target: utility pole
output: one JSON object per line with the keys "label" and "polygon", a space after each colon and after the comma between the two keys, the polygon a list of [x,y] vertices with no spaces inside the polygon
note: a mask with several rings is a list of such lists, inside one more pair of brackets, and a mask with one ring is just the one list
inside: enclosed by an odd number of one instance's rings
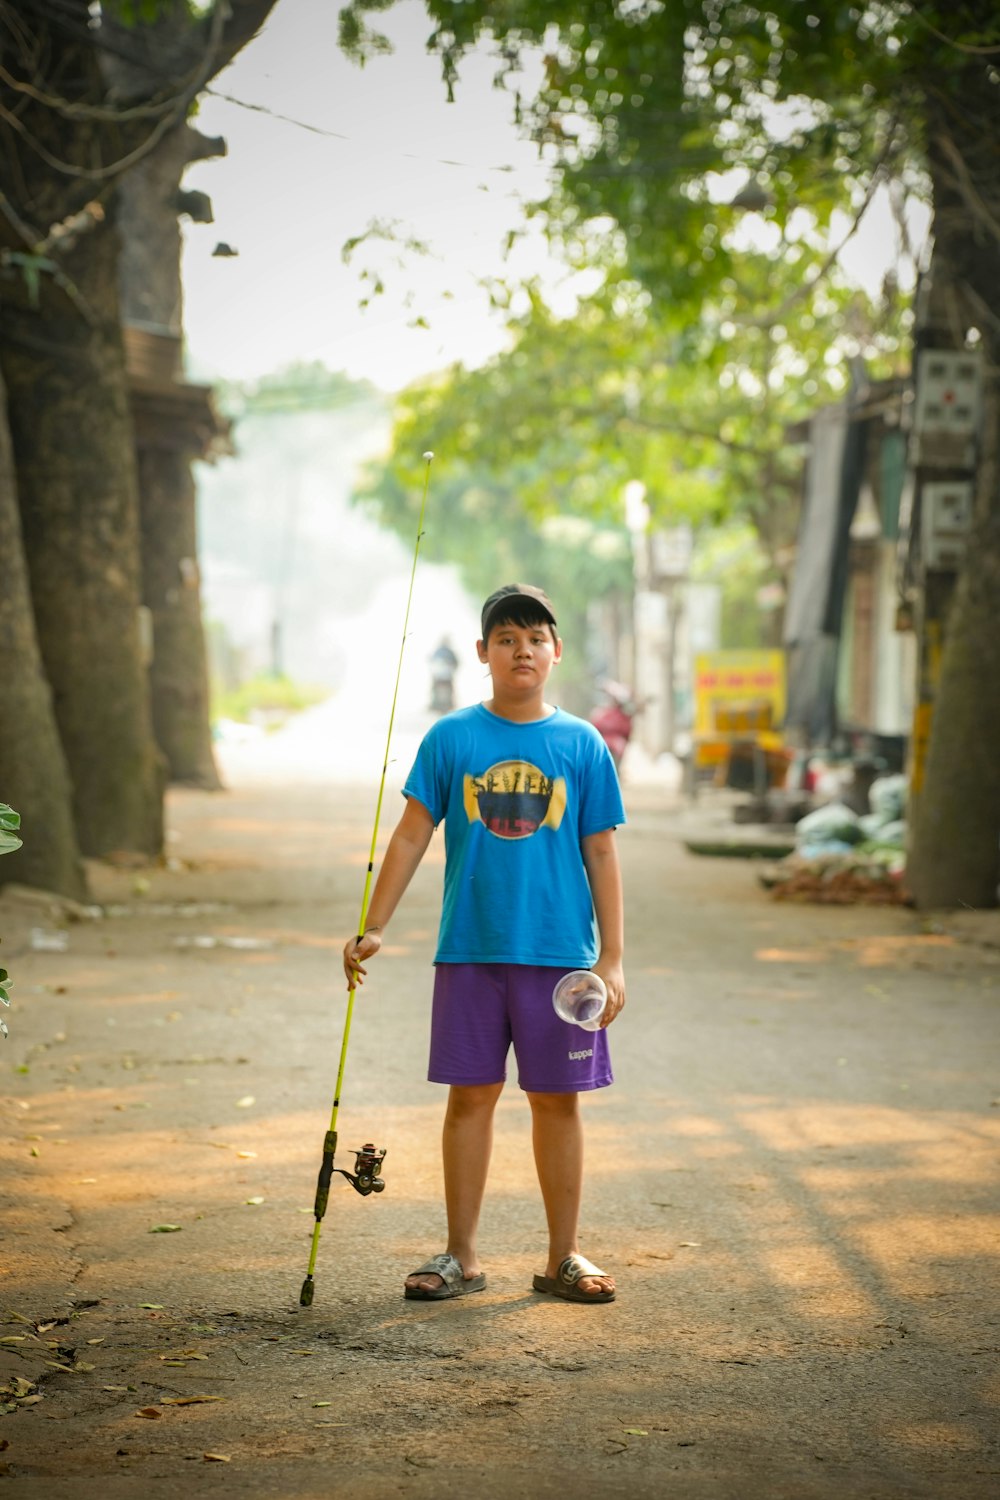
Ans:
{"label": "utility pole", "polygon": [[645,749],[654,757],[665,752],[673,753],[676,729],[677,656],[679,629],[684,607],[684,585],[688,580],[693,541],[690,525],[656,528],[645,495],[645,486],[638,480],[626,485],[626,521],[632,537],[635,586],[635,612],[633,634],[635,646],[634,690],[645,706],[641,722],[641,736]]}
{"label": "utility pole", "polygon": [[922,789],[948,615],[973,513],[976,440],[980,418],[982,381],[981,358],[976,350],[966,348],[952,316],[947,292],[925,277],[918,299],[915,350],[915,397],[910,438],[911,488],[905,574],[914,603],[918,650],[917,687],[909,756],[910,822],[914,824]]}

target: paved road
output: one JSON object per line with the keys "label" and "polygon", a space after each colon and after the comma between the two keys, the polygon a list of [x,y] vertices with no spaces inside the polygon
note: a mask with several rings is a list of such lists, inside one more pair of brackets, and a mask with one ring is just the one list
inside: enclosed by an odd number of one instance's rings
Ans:
{"label": "paved road", "polygon": [[292,782],[243,751],[230,758],[235,791],[170,796],[170,869],[94,871],[95,894],[110,914],[67,926],[45,909],[0,896],[0,930],[17,997],[0,1085],[7,1191],[0,1361],[7,1392],[0,1457],[19,1497],[226,1495],[300,1500],[404,1496],[657,1497],[704,1500],[993,1497],[1000,1487],[997,1445],[996,1150],[1000,1130],[994,1048],[1000,963],[997,923],[930,925],[907,911],[783,907],[762,895],[747,864],[687,856],[668,794],[650,783],[631,790],[622,847],[629,904],[629,1006],[612,1032],[617,1085],[586,1102],[589,1148],[584,1250],[618,1276],[620,1299],[605,1309],[558,1305],[529,1291],[544,1248],[524,1102],[512,1083],[502,1101],[482,1241],[490,1282],[485,1294],[443,1306],[404,1303],[401,1278],[442,1243],[437,1142],[443,1091],[424,1082],[429,970],[441,862],[432,849],[356,1012],[340,1121],[340,1165],[368,1138],[388,1147],[385,1194],[365,1200],[338,1185],[324,1224],[313,1309],[298,1308],[345,1004],[337,953],[356,921],[375,790],[300,768]]}

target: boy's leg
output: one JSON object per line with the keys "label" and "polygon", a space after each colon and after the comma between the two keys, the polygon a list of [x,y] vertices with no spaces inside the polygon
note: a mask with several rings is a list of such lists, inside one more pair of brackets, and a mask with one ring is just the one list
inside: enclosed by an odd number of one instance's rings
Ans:
{"label": "boy's leg", "polygon": [[[476,1242],[477,1230],[492,1148],[494,1110],[504,1085],[500,1083],[471,1086],[451,1085],[442,1134],[442,1151],[448,1231],[447,1251],[460,1262],[467,1280],[480,1272]],[[442,1285],[442,1278],[433,1273],[407,1276],[406,1286],[434,1290]]]}
{"label": "boy's leg", "polygon": [[[545,1275],[554,1277],[567,1256],[579,1252],[578,1229],[583,1183],[583,1132],[578,1093],[549,1093],[527,1092],[532,1112],[534,1156],[549,1230],[549,1254]],[[582,1293],[597,1293],[614,1290],[614,1279],[609,1276],[581,1278],[578,1285]]]}

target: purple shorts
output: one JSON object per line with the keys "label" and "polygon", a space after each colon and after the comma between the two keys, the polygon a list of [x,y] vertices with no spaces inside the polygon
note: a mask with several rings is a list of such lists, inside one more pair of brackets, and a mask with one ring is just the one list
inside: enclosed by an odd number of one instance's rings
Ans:
{"label": "purple shorts", "polygon": [[568,1093],[605,1087],[613,1081],[606,1029],[590,1032],[560,1020],[552,1005],[552,992],[559,979],[572,968],[527,965],[443,963],[436,965],[428,1077],[431,1082],[464,1086],[493,1084],[506,1080],[506,1058],[512,1042],[518,1066],[518,1084],[525,1091],[543,1093]]}

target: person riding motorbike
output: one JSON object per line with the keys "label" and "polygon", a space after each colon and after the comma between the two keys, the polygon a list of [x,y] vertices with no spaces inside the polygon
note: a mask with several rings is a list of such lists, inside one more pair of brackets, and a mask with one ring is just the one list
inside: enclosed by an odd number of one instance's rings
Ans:
{"label": "person riding motorbike", "polygon": [[432,711],[441,714],[452,711],[455,707],[454,680],[459,663],[457,655],[451,646],[449,636],[444,636],[430,657],[431,675],[431,690],[430,707]]}

